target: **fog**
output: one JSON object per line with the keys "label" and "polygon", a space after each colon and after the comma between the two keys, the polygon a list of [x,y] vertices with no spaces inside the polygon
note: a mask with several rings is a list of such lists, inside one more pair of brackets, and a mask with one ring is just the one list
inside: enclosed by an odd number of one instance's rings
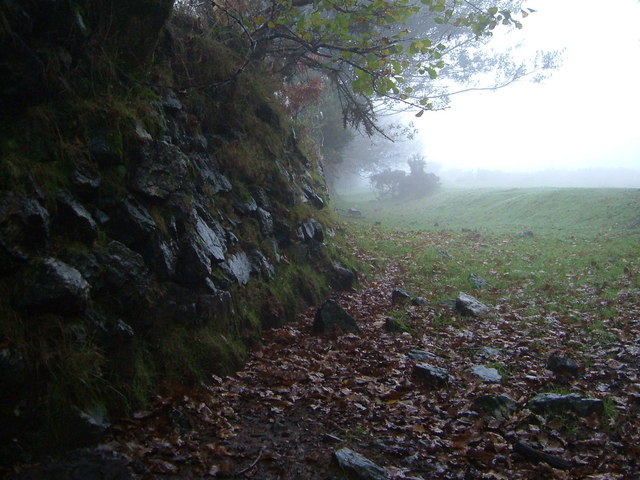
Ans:
{"label": "fog", "polygon": [[[625,187],[640,188],[640,39],[640,3],[636,0],[608,0],[605,11],[602,3],[594,0],[531,0],[525,5],[537,11],[526,19],[524,29],[496,33],[493,46],[512,50],[515,55],[531,55],[538,50],[564,50],[562,65],[540,84],[525,79],[500,90],[471,92],[453,96],[449,108],[415,118],[415,112],[406,113],[399,119],[405,123],[412,120],[419,131],[418,139],[413,146],[397,145],[398,156],[395,168],[405,169],[408,148],[425,156],[428,170],[440,176],[443,186],[511,187],[538,186],[567,187]],[[356,176],[341,179],[337,188],[366,188],[366,181]]]}
{"label": "fog", "polygon": [[450,109],[430,113],[414,120],[419,129],[426,161],[441,164],[441,176],[445,184],[572,186],[640,187],[640,31],[640,3],[635,0],[608,0],[605,16],[602,3],[594,0],[532,0],[526,5],[538,11],[526,19],[524,30],[496,36],[496,42],[505,46],[516,45],[523,54],[540,49],[565,49],[562,66],[540,84],[524,81],[496,91],[474,92],[453,97]]}

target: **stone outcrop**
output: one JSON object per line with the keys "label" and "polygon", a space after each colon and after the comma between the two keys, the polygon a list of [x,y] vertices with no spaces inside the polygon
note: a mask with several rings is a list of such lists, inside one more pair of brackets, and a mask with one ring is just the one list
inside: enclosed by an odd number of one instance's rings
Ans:
{"label": "stone outcrop", "polygon": [[[4,381],[0,404],[0,445],[0,463],[52,438],[64,439],[66,433],[46,434],[34,427],[47,413],[43,405],[60,412],[61,422],[93,408],[94,398],[104,399],[107,415],[130,408],[151,395],[159,381],[195,382],[208,372],[226,373],[240,365],[249,348],[258,344],[262,327],[275,327],[312,302],[321,302],[331,290],[351,289],[357,274],[328,256],[325,243],[333,241],[327,195],[318,158],[305,151],[285,121],[277,100],[241,78],[217,97],[143,81],[128,85],[129,73],[145,62],[140,57],[127,72],[93,71],[91,45],[116,46],[129,31],[126,45],[105,50],[121,52],[123,58],[100,58],[97,63],[126,65],[161,40],[153,69],[163,69],[174,61],[176,41],[190,27],[174,23],[168,33],[157,36],[172,9],[170,0],[152,0],[157,10],[147,10],[137,32],[129,22],[138,15],[118,8],[109,12],[109,28],[100,28],[100,8],[67,10],[69,2],[59,4],[55,22],[44,22],[49,6],[40,11],[34,2],[13,2],[4,20],[11,29],[0,31],[2,59],[13,59],[16,71],[8,71],[11,61],[0,64],[0,105],[13,113],[3,119],[4,142],[17,152],[14,178],[0,177],[0,313],[7,324],[0,332],[0,376]],[[27,114],[28,106],[53,99],[64,114],[51,113],[50,135]],[[55,79],[32,69],[27,58],[40,65],[61,64]],[[15,40],[21,47],[15,52],[6,47]],[[2,35],[7,30],[16,34],[10,41]],[[72,76],[62,60],[75,66]],[[180,74],[170,67],[165,78]],[[56,58],[42,57],[41,51],[51,52]],[[343,324],[346,329],[356,331],[358,326]],[[148,45],[138,34],[152,39]]]}

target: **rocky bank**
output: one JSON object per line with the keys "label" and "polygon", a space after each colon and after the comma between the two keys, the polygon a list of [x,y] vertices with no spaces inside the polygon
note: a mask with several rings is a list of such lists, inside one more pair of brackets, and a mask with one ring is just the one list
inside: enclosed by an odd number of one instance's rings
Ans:
{"label": "rocky bank", "polygon": [[234,77],[236,57],[185,13],[172,12],[172,0],[135,1],[124,10],[114,1],[18,2],[3,0],[0,33],[0,107],[2,111],[0,208],[0,461],[27,459],[34,452],[88,444],[106,428],[112,418],[144,403],[165,383],[192,383],[212,372],[224,373],[240,366],[248,349],[257,344],[262,330],[288,321],[304,306],[324,300],[331,282],[343,288],[354,282],[350,270],[336,265],[337,257],[326,188],[313,144],[292,126],[258,68]]}

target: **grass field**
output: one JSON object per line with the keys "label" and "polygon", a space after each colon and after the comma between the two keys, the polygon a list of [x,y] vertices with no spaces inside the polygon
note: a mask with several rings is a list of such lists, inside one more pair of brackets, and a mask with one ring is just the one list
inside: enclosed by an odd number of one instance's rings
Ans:
{"label": "grass field", "polygon": [[[423,199],[406,202],[393,201],[379,202],[367,197],[346,196],[336,199],[336,204],[342,209],[355,208],[362,212],[362,218],[343,216],[357,243],[380,263],[397,262],[405,274],[405,287],[433,302],[442,302],[461,291],[476,293],[486,302],[497,305],[508,300],[511,308],[541,324],[551,311],[576,316],[589,311],[590,329],[618,313],[609,303],[626,294],[638,295],[640,264],[640,189],[551,189],[463,190],[451,189]],[[479,275],[489,283],[481,292],[470,281],[470,274]]]}
{"label": "grass field", "polygon": [[516,233],[526,229],[547,235],[559,234],[589,236],[614,231],[626,233],[640,227],[640,189],[617,189],[538,188],[534,189],[445,189],[434,195],[419,200],[403,201],[398,200],[381,202],[376,201],[372,195],[339,195],[334,200],[336,206],[344,209],[355,208],[363,212],[362,225],[379,223],[384,227],[393,227],[408,230],[476,229],[481,232],[502,233]]}

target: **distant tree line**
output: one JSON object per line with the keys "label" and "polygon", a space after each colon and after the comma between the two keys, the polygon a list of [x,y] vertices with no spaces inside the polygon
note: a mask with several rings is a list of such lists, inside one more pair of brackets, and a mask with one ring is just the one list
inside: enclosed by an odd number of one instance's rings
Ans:
{"label": "distant tree line", "polygon": [[388,168],[370,176],[370,181],[378,199],[397,198],[420,198],[432,193],[440,186],[440,179],[436,174],[425,172],[426,162],[422,155],[415,154],[407,162],[409,166],[410,170],[408,174],[402,170]]}

